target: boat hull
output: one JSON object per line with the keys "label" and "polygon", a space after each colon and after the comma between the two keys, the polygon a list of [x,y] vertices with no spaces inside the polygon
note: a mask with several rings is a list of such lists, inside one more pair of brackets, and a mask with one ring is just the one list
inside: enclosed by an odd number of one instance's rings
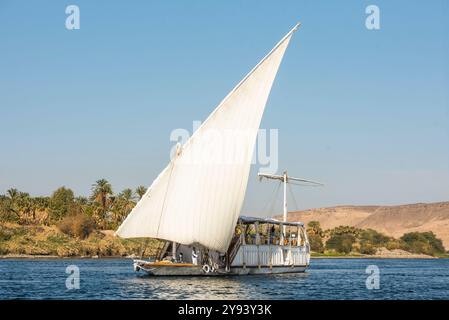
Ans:
{"label": "boat hull", "polygon": [[307,266],[275,266],[271,267],[245,267],[247,268],[240,267],[231,267],[230,274],[241,275],[247,275],[270,274],[274,274],[297,273],[303,273],[307,270]]}
{"label": "boat hull", "polygon": [[150,263],[143,261],[134,261],[134,267],[135,271],[142,271],[151,276],[221,276],[248,275],[273,274],[296,273],[305,273],[307,266],[306,265],[300,266],[286,266],[282,265],[278,266],[264,267],[253,267],[233,266],[227,271],[224,269],[213,270],[199,266],[188,264],[169,264],[163,265],[155,263]]}

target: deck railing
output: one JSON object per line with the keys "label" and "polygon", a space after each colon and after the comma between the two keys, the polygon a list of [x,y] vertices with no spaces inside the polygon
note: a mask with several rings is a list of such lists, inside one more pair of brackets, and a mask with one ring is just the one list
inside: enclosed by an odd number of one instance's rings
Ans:
{"label": "deck railing", "polygon": [[308,258],[308,254],[306,246],[301,246],[291,247],[276,245],[253,245],[241,245],[237,254],[236,252],[236,259],[231,262],[233,266],[244,266],[252,267],[261,266],[265,267],[270,266],[300,266],[309,264]]}

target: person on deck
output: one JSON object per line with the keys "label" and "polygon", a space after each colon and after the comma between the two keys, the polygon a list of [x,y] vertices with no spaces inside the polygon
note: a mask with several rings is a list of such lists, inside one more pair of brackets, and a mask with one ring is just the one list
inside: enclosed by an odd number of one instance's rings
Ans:
{"label": "person on deck", "polygon": [[273,225],[270,229],[270,237],[269,244],[273,244],[277,243],[275,241],[275,226]]}
{"label": "person on deck", "polygon": [[192,250],[192,264],[197,265],[198,263],[198,259],[197,261],[198,256],[194,247]]}

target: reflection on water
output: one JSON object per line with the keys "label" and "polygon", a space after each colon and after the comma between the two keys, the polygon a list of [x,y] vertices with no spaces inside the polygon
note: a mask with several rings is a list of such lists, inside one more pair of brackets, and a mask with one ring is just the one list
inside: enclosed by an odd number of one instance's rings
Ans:
{"label": "reflection on water", "polygon": [[[443,259],[420,260],[370,259],[313,259],[311,268],[304,274],[266,275],[216,277],[147,277],[143,272],[135,273],[132,269],[132,261],[125,259],[63,259],[59,260],[0,260],[0,299],[449,299],[449,260]],[[366,267],[374,264],[380,268],[380,282],[381,286],[379,290],[367,290],[365,282],[368,275],[365,273]],[[80,270],[80,290],[68,290],[65,285],[68,274],[64,271],[68,265],[77,265]]]}
{"label": "reflection on water", "polygon": [[[133,293],[139,295],[139,299],[217,299],[248,299],[267,298],[264,294],[268,293],[270,297],[275,298],[283,291],[283,287],[289,282],[288,278],[290,277],[292,281],[297,281],[309,275],[307,274],[262,276],[256,275],[247,277],[246,281],[242,281],[242,277],[237,276],[221,277],[179,277],[175,279],[171,277],[149,277],[142,274],[131,279],[121,280],[116,280],[115,283],[120,283],[127,288],[132,288]],[[259,296],[262,290],[264,292],[263,296]],[[270,290],[266,293],[265,289]],[[264,281],[266,286],[264,288]]]}

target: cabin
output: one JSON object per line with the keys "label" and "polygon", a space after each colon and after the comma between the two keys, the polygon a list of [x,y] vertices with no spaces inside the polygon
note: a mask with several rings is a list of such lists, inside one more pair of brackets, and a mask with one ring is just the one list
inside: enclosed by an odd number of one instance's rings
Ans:
{"label": "cabin", "polygon": [[240,268],[244,269],[249,268],[269,268],[267,269],[291,267],[291,268],[308,266],[310,261],[310,248],[303,222],[284,222],[269,218],[268,219],[241,216],[238,221],[235,235],[231,242],[228,252],[228,259],[231,268]]}

